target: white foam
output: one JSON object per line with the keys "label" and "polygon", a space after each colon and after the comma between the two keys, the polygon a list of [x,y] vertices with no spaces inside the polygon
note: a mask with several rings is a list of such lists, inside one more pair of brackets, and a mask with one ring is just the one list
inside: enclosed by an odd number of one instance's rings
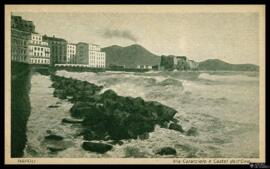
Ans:
{"label": "white foam", "polygon": [[251,77],[243,75],[211,75],[207,73],[201,73],[198,78],[201,79],[205,80],[218,81],[237,81],[235,80],[240,81],[253,81],[258,79],[255,77]]}

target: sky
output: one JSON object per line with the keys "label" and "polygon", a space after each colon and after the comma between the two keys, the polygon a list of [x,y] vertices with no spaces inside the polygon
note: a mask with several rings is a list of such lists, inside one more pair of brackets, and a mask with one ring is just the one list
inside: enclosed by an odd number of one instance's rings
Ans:
{"label": "sky", "polygon": [[259,15],[256,13],[173,13],[96,13],[31,13],[14,13],[14,15],[20,15],[25,19],[33,21],[36,27],[36,31],[39,33],[63,38],[72,43],[83,42],[99,44],[102,48],[113,45],[126,46],[134,44],[138,44],[144,47],[156,55],[177,55],[186,56],[190,59],[197,61],[202,61],[208,59],[220,59],[230,63],[238,64],[243,63],[249,63],[258,64],[259,60]]}

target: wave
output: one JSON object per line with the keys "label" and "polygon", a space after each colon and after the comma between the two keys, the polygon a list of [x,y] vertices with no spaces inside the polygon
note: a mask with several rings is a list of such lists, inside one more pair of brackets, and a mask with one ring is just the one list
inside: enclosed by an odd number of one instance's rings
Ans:
{"label": "wave", "polygon": [[164,86],[173,85],[181,87],[183,87],[183,86],[182,82],[176,79],[170,78],[168,78],[158,83],[157,84],[157,85]]}
{"label": "wave", "polygon": [[258,79],[257,77],[248,76],[244,75],[213,75],[206,73],[201,73],[198,78],[202,80],[219,81],[254,81]]}

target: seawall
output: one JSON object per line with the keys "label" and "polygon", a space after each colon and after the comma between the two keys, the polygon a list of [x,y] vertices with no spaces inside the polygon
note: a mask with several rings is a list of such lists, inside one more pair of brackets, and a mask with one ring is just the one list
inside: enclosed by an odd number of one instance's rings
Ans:
{"label": "seawall", "polygon": [[29,93],[31,85],[31,78],[32,70],[30,65],[28,64],[16,62],[12,62],[11,65],[11,157],[21,157],[23,156],[23,152],[27,138],[26,137],[26,127],[28,118],[30,114],[31,108],[29,97]]}

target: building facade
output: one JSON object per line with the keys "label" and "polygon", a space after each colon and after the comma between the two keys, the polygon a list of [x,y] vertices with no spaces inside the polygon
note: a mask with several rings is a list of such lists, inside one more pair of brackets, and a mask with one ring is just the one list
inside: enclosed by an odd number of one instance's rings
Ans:
{"label": "building facade", "polygon": [[78,42],[80,43],[76,44],[76,52],[75,63],[78,64],[83,64],[88,65],[89,63],[89,46],[88,44],[83,42]]}
{"label": "building facade", "polygon": [[174,60],[174,65],[178,65],[181,64],[186,63],[187,59],[186,56],[175,56],[173,60]]}
{"label": "building facade", "polygon": [[76,49],[76,44],[68,43],[67,46],[67,55],[66,60],[67,58],[66,63],[73,64],[75,63]]}
{"label": "building facade", "polygon": [[161,57],[160,66],[160,70],[173,70],[174,64],[174,56],[169,55],[169,56],[162,55]]}
{"label": "building facade", "polygon": [[21,18],[23,17],[17,16],[11,16],[11,57],[12,61],[25,62],[29,63],[28,51],[27,53],[28,47],[28,43],[31,38],[31,33],[35,31],[35,26],[32,21],[28,21]]}
{"label": "building facade", "polygon": [[67,41],[65,39],[59,38],[54,37],[56,36],[51,37],[44,35],[43,37],[43,41],[47,42],[49,46],[50,50],[50,57],[51,55],[50,63],[51,65],[58,64],[65,64],[67,59]]}
{"label": "building facade", "polygon": [[187,58],[186,56],[175,56],[174,59],[174,69],[181,70],[187,70],[188,69]]}
{"label": "building facade", "polygon": [[95,44],[89,44],[89,50],[94,51],[100,51],[101,49],[99,45]]}
{"label": "building facade", "polygon": [[152,66],[148,65],[137,65],[137,67],[135,68],[140,69],[152,69]]}
{"label": "building facade", "polygon": [[41,35],[37,33],[32,33],[31,35],[31,39],[28,44],[28,49],[29,63],[34,64],[50,64],[50,49],[48,43],[43,41],[42,35]]}
{"label": "building facade", "polygon": [[89,44],[89,65],[90,67],[101,68],[105,68],[106,66],[106,54],[105,52],[101,52],[101,49],[99,45],[93,44]]}
{"label": "building facade", "polygon": [[14,29],[18,29],[22,31],[29,32],[35,32],[35,26],[32,21],[30,21],[22,19],[22,17],[20,16],[16,16],[12,15],[11,18],[11,27]]}
{"label": "building facade", "polygon": [[194,61],[195,60],[187,60],[188,68],[191,70],[197,70],[199,65],[199,63]]}

